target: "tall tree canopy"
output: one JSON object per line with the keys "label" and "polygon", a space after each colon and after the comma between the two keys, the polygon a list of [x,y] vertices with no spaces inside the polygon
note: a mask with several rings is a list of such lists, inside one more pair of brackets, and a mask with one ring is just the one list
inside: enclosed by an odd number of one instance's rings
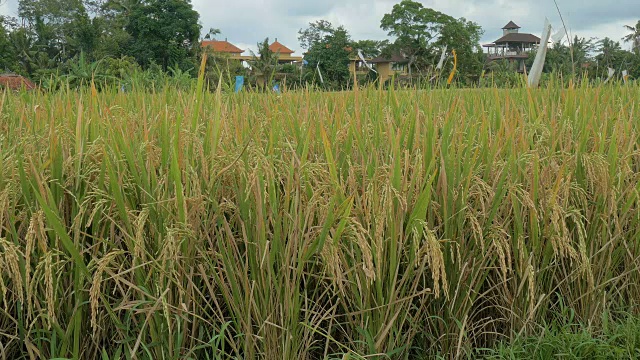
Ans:
{"label": "tall tree canopy", "polygon": [[[549,72],[560,73],[570,75],[575,71],[578,75],[587,70],[592,60],[591,54],[597,49],[593,39],[588,39],[575,36],[569,46],[560,41],[555,43],[548,49],[544,66],[544,72]],[[527,68],[531,67],[535,58],[535,53],[532,53],[527,61]]]}
{"label": "tall tree canopy", "polygon": [[619,73],[625,70],[629,71],[632,76],[636,77],[640,77],[640,55],[623,50],[620,43],[609,38],[604,38],[597,43],[598,53],[595,58],[603,73],[608,67],[612,68]]}
{"label": "tall tree canopy", "polygon": [[200,32],[199,15],[192,7],[190,0],[18,0],[19,20],[2,19],[0,30],[0,67],[38,79],[46,79],[53,73],[64,73],[82,57],[83,61],[96,61],[107,58],[119,59],[130,54],[144,68],[156,63],[166,70],[170,67],[186,70],[196,68],[195,58],[198,53]]}
{"label": "tall tree canopy", "polygon": [[45,52],[54,62],[63,62],[75,56],[82,51],[91,51],[96,41],[96,32],[93,27],[84,4],[81,0],[19,0],[19,15],[27,24],[32,36],[40,51]]}
{"label": "tall tree canopy", "polygon": [[0,16],[0,72],[4,72],[5,70],[9,70],[15,62],[14,55],[10,41],[10,34],[9,30],[5,24],[4,18]]}
{"label": "tall tree canopy", "polygon": [[409,71],[414,67],[422,69],[435,62],[441,49],[446,45],[450,49],[457,49],[460,67],[469,73],[478,72],[482,65],[482,58],[479,43],[480,38],[483,32],[480,26],[463,18],[457,19],[436,10],[424,7],[421,3],[410,0],[404,0],[394,6],[391,13],[385,14],[381,21],[381,28],[395,39],[392,50],[403,54],[409,59]]}
{"label": "tall tree canopy", "polygon": [[632,47],[632,51],[639,55],[640,55],[640,19],[635,26],[631,26],[627,25],[624,26],[630,33],[622,39],[626,42],[631,43]]}
{"label": "tall tree canopy", "polygon": [[[332,35],[336,30],[330,22],[325,20],[320,20],[313,22],[309,23],[309,26],[305,29],[300,29],[298,33],[299,34],[298,39],[302,48],[307,50],[312,48],[316,44],[325,40],[326,36]],[[344,28],[340,27],[338,28],[344,30]]]}
{"label": "tall tree canopy", "polygon": [[308,50],[304,58],[309,62],[310,69],[315,69],[318,64],[326,86],[333,88],[338,88],[350,86],[349,56],[353,47],[353,43],[347,30],[343,26],[334,27],[329,21],[321,20],[314,23],[310,23],[309,28],[299,31],[301,46],[308,46]]}
{"label": "tall tree canopy", "polygon": [[258,81],[260,88],[270,84],[270,82],[273,78],[278,67],[278,54],[271,51],[268,38],[265,38],[262,42],[257,44],[258,50],[258,54],[251,52],[254,58],[249,63],[255,76],[259,79]]}
{"label": "tall tree canopy", "polygon": [[359,40],[352,43],[352,48],[357,50],[360,49],[365,57],[375,57],[380,55],[383,49],[389,46],[389,40],[381,40],[383,41],[375,40]]}
{"label": "tall tree canopy", "polygon": [[154,62],[166,69],[171,66],[177,66],[183,69],[194,66],[192,59],[199,45],[200,29],[198,12],[193,9],[190,0],[134,0],[122,5],[119,9],[122,15],[127,17],[125,28],[130,37],[128,52],[133,57],[144,67]]}

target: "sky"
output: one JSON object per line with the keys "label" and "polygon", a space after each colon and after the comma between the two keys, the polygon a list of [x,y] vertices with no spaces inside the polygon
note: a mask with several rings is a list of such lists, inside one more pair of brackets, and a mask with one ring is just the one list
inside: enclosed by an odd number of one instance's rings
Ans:
{"label": "sky", "polygon": [[[389,38],[380,28],[380,21],[384,14],[391,12],[393,5],[401,0],[191,0],[194,7],[199,13],[204,35],[211,27],[221,29],[218,39],[226,39],[242,49],[255,51],[257,43],[267,37],[272,41],[276,39],[293,50],[298,55],[303,52],[297,39],[299,29],[308,27],[309,22],[324,19],[336,25],[342,25],[348,30],[354,40],[372,39],[380,40]],[[485,32],[482,38],[482,43],[489,43],[501,37],[501,28],[511,20],[523,28],[519,31],[540,35],[546,16],[556,31],[563,27],[553,0],[419,0],[423,5],[456,17],[464,17],[481,25]],[[570,34],[588,38],[595,37],[600,38],[609,37],[619,42],[627,32],[622,25],[635,25],[640,18],[640,0],[557,0]],[[17,13],[17,0],[0,0],[0,14],[13,15]],[[630,44],[623,44],[623,48],[630,49]]]}

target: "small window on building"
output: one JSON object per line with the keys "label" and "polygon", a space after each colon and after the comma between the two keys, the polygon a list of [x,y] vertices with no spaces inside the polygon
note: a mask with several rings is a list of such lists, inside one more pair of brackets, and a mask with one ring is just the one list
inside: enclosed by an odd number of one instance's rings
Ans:
{"label": "small window on building", "polygon": [[404,65],[402,64],[396,63],[392,63],[392,70],[395,71],[403,71],[404,69]]}

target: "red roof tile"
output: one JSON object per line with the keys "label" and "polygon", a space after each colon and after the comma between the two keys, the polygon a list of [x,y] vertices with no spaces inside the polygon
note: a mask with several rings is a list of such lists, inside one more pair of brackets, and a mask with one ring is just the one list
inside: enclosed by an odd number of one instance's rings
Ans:
{"label": "red roof tile", "polygon": [[244,50],[241,49],[232,44],[225,40],[225,41],[212,40],[210,41],[202,41],[201,45],[204,49],[204,47],[211,47],[215,52],[232,53],[237,54],[241,54]]}
{"label": "red roof tile", "polygon": [[18,90],[23,87],[28,90],[31,90],[36,88],[35,84],[29,80],[19,75],[11,74],[0,74],[0,89],[5,87],[12,90]]}
{"label": "red roof tile", "polygon": [[292,54],[294,51],[288,48],[276,40],[269,46],[269,48],[273,53],[288,54]]}

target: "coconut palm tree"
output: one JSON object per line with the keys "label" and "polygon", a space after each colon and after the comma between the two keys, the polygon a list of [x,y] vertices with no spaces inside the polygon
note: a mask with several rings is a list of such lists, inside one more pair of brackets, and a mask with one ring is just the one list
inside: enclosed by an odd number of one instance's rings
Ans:
{"label": "coconut palm tree", "polygon": [[624,25],[625,29],[626,29],[631,32],[630,34],[626,35],[623,39],[623,41],[632,43],[632,51],[637,54],[640,55],[640,19],[635,26]]}
{"label": "coconut palm tree", "polygon": [[220,34],[221,33],[220,29],[214,28],[210,28],[210,29],[206,34],[204,37],[205,40],[210,40],[215,38],[215,36]]}
{"label": "coconut palm tree", "polygon": [[596,59],[603,68],[610,67],[618,69],[617,68],[620,64],[620,60],[622,49],[619,42],[614,41],[607,37],[597,42],[597,49],[599,54],[596,57]]}
{"label": "coconut palm tree", "polygon": [[248,61],[256,77],[259,87],[263,88],[272,81],[277,69],[279,54],[270,50],[269,45],[269,40],[267,37],[262,43],[258,43],[258,56],[252,51],[250,51],[253,59]]}

